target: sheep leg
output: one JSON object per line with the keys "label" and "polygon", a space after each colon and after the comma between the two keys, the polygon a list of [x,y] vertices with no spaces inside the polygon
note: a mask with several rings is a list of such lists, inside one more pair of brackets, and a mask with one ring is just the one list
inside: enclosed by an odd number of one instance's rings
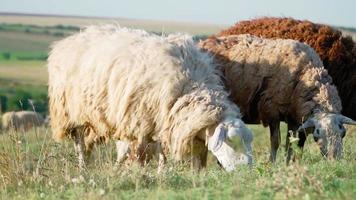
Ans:
{"label": "sheep leg", "polygon": [[270,161],[274,163],[276,161],[276,157],[277,153],[280,143],[280,122],[278,121],[276,121],[269,124],[270,131],[270,135],[271,149]]}
{"label": "sheep leg", "polygon": [[80,171],[82,171],[84,170],[86,166],[85,161],[85,155],[84,157],[85,149],[85,145],[83,132],[79,129],[81,128],[78,128],[74,130],[74,135],[73,133],[75,145],[75,150],[78,157],[78,162]]}
{"label": "sheep leg", "polygon": [[295,134],[298,128],[298,125],[297,124],[292,122],[288,122],[288,127],[286,141],[286,147],[285,145],[286,151],[285,149],[286,153],[286,160],[287,164],[289,163],[293,153],[293,150],[290,142],[290,138],[291,136],[295,137],[294,132]]}
{"label": "sheep leg", "polygon": [[298,146],[301,150],[302,153],[303,151],[304,146],[306,139],[307,135],[308,134],[304,132],[304,131],[299,133],[298,132],[298,136],[299,140],[297,146],[298,144]]}
{"label": "sheep leg", "polygon": [[85,156],[86,160],[90,160],[89,159],[91,155],[92,149],[94,148],[95,140],[95,135],[93,131],[94,130],[92,130],[87,127],[84,129],[85,133],[84,141],[85,145]]}
{"label": "sheep leg", "polygon": [[200,140],[196,139],[193,141],[192,142],[192,160],[191,165],[192,169],[197,170],[198,170],[206,166],[206,165],[208,150],[206,147],[204,142]]}
{"label": "sheep leg", "polygon": [[166,162],[166,158],[165,156],[160,142],[157,142],[156,151],[158,155],[158,167],[157,172],[160,173],[161,173],[163,169]]}
{"label": "sheep leg", "polygon": [[130,152],[130,144],[126,142],[119,140],[117,141],[116,142],[117,158],[116,164],[118,165],[119,164],[123,162],[127,157]]}

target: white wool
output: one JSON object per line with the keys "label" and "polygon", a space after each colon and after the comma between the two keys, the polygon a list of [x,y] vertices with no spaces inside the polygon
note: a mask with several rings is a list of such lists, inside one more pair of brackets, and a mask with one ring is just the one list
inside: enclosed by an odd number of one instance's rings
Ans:
{"label": "white wool", "polygon": [[42,126],[44,124],[44,120],[42,116],[39,114],[33,111],[20,111],[16,112],[14,111],[10,111],[12,112],[7,112],[3,114],[2,119],[2,125],[5,130],[12,129],[17,130],[21,130],[19,129],[26,131],[30,129],[30,128]]}
{"label": "white wool", "polygon": [[195,47],[191,36],[184,34],[176,34],[165,37],[154,35],[141,30],[135,30],[109,25],[104,26],[92,26],[81,32],[54,44],[48,60],[51,125],[53,130],[54,138],[61,139],[69,134],[71,129],[82,126],[87,126],[94,131],[90,133],[116,138],[122,140],[161,140],[178,161],[191,150],[191,141],[199,137],[205,139],[205,129],[210,129],[226,118],[240,118],[239,110],[237,106],[228,100],[228,95],[225,91],[218,72],[212,62],[212,58]]}

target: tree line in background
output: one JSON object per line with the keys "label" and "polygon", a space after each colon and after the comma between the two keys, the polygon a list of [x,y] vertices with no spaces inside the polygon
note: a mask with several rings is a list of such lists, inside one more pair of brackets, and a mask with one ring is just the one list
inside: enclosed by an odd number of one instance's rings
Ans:
{"label": "tree line in background", "polygon": [[42,92],[40,93],[31,93],[31,91],[26,91],[22,89],[18,89],[14,90],[5,92],[0,92],[0,113],[2,113],[10,111],[29,110],[33,110],[40,113],[44,114],[48,113],[48,99],[47,94]]}

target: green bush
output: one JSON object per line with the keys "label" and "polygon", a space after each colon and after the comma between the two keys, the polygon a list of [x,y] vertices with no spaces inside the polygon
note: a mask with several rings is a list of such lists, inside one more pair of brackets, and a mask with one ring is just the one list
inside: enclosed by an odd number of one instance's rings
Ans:
{"label": "green bush", "polygon": [[2,53],[2,55],[5,60],[9,60],[11,57],[11,53],[7,52],[3,52],[5,53]]}
{"label": "green bush", "polygon": [[55,32],[54,31],[53,36],[58,37],[64,37],[64,33],[62,32]]}
{"label": "green bush", "polygon": [[0,95],[0,113],[1,113],[7,110],[7,97],[2,95],[1,97]]}
{"label": "green bush", "polygon": [[29,102],[28,100],[32,98],[30,93],[29,93],[25,91],[21,90],[14,94],[14,95],[10,100],[9,98],[9,103],[8,105],[10,110],[28,110],[30,107]]}
{"label": "green bush", "polygon": [[36,91],[20,89],[11,89],[4,91],[0,91],[0,106],[2,112],[12,111],[25,110],[35,110],[36,112],[43,113],[43,114],[48,112],[48,102],[47,93],[42,91]]}

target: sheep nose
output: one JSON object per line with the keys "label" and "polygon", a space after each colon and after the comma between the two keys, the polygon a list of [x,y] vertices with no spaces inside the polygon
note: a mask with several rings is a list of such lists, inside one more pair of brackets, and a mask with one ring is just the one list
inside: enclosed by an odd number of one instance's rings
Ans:
{"label": "sheep nose", "polygon": [[319,138],[314,136],[315,137],[313,137],[315,142],[318,142]]}
{"label": "sheep nose", "polygon": [[346,130],[341,133],[341,137],[344,138],[346,134]]}

